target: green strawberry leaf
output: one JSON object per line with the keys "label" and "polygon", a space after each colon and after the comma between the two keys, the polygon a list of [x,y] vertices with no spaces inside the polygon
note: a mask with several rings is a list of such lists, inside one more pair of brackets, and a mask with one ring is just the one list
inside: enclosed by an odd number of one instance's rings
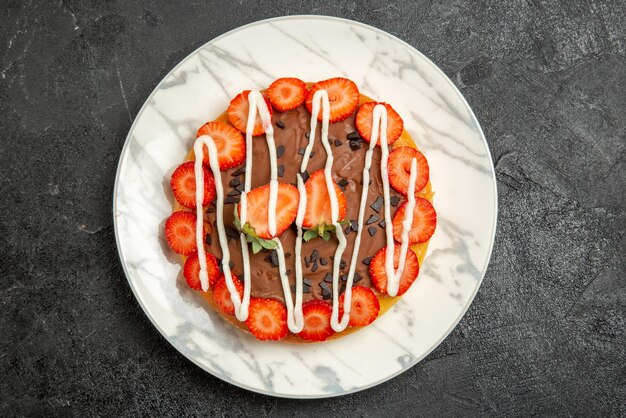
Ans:
{"label": "green strawberry leaf", "polygon": [[254,240],[251,242],[252,246],[252,251],[255,255],[256,254],[261,251],[262,247],[262,246],[259,240],[257,239],[258,240]]}
{"label": "green strawberry leaf", "polygon": [[261,246],[266,249],[272,250],[278,248],[278,244],[273,240],[270,240],[258,238],[259,241]]}
{"label": "green strawberry leaf", "polygon": [[308,242],[318,236],[318,233],[316,229],[310,229],[306,231],[305,230],[303,237],[304,241]]}

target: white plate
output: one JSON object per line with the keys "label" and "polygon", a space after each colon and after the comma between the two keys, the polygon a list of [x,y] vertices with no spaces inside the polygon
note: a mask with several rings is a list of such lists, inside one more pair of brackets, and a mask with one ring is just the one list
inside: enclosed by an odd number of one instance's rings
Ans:
{"label": "white plate", "polygon": [[[321,16],[296,16],[260,21],[234,30],[205,44],[182,61],[160,82],[140,111],[130,131],[121,154],[114,193],[114,223],[120,257],[129,283],[144,311],[164,337],[186,357],[210,373],[230,383],[257,392],[283,397],[312,398],[335,396],[362,390],[387,380],[417,364],[447,336],[468,308],[480,285],[491,254],[497,218],[496,184],[491,157],[479,124],[462,96],[442,71],[415,49],[389,34],[357,22]],[[228,324],[185,285],[176,258],[171,256],[163,237],[163,222],[170,215],[169,176],[191,147],[198,126],[224,112],[231,98],[244,89],[263,89],[280,76],[294,76],[309,82],[343,75],[355,81],[364,94],[391,103],[403,118],[407,129],[429,160],[439,223],[417,281],[396,306],[366,329],[331,342],[310,345],[262,342]]]}

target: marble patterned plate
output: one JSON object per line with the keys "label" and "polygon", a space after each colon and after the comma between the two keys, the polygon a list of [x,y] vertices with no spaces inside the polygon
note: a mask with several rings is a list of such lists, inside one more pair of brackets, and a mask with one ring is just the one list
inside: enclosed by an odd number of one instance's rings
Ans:
{"label": "marble patterned plate", "polygon": [[[209,373],[235,385],[268,395],[299,398],[319,398],[346,394],[377,385],[412,367],[434,349],[456,325],[476,295],[490,258],[496,226],[497,196],[492,159],[479,125],[467,103],[447,77],[430,60],[404,42],[380,30],[352,21],[320,16],[296,16],[260,21],[234,30],[211,41],[188,56],[162,80],[141,109],[129,133],[120,158],[114,193],[114,223],[120,257],[128,280],[142,308],[163,336],[181,353]],[[169,178],[192,145],[197,127],[223,112],[234,95],[245,89],[265,88],[279,76],[295,76],[310,82],[340,75],[354,80],[364,94],[392,103],[405,120],[405,126],[429,160],[439,222],[417,282],[390,311],[362,331],[322,344],[294,344],[262,342],[228,324],[186,286],[177,258],[166,248],[162,225],[171,212]]]}

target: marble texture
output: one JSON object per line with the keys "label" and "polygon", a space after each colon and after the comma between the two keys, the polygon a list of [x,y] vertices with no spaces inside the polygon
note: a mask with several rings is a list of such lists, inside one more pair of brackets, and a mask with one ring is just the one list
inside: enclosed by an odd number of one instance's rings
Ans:
{"label": "marble texture", "polygon": [[[255,23],[220,36],[192,53],[164,78],[138,114],[122,152],[114,196],[114,215],[119,250],[128,279],[142,307],[164,336],[189,359],[216,376],[242,387],[268,394],[287,397],[321,397],[341,395],[370,387],[410,368],[433,349],[446,336],[470,304],[482,280],[491,253],[496,221],[496,196],[493,166],[482,132],[469,107],[444,74],[414,49],[388,34],[355,22],[323,17],[292,17]],[[275,78],[290,75],[306,80],[318,80],[344,74],[356,82],[364,94],[390,102],[404,118],[405,126],[428,158],[439,222],[417,282],[392,310],[363,331],[322,344],[307,345],[261,342],[227,324],[181,283],[179,262],[163,242],[162,225],[172,209],[167,184],[171,173],[191,147],[198,127],[223,112],[231,98],[243,89],[265,89]],[[371,359],[363,367],[360,357]]]}
{"label": "marble texture", "polygon": [[[5,0],[0,9],[0,188],[2,192],[0,226],[0,415],[5,416],[250,416],[293,417],[322,416],[435,416],[624,416],[626,391],[624,375],[626,244],[626,133],[623,115],[626,97],[618,87],[626,84],[626,5],[620,0],[519,2],[514,0],[400,1],[391,3],[379,0],[322,2],[281,0],[260,3],[233,1],[189,2],[185,6],[169,1],[61,1]],[[457,327],[433,352],[405,373],[368,390],[324,401],[284,399],[260,395],[228,384],[196,366],[165,341],[141,309],[128,284],[117,254],[111,211],[113,186],[120,152],[133,120],[155,86],[178,62],[207,41],[243,24],[279,15],[310,13],[341,16],[374,25],[414,45],[442,69],[466,97],[484,130],[496,165],[499,217],[493,256],[477,296]]]}

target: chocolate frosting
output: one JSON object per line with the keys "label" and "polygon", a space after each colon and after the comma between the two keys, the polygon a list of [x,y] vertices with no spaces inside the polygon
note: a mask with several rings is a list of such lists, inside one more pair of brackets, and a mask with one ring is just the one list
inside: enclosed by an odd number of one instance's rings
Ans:
{"label": "chocolate frosting", "polygon": [[[346,222],[352,219],[355,229],[362,189],[361,180],[368,143],[360,140],[360,149],[352,149],[347,136],[355,131],[355,114],[345,120],[329,126],[329,139],[334,157],[332,172],[334,181],[338,184],[345,184],[344,191],[347,203]],[[302,104],[295,110],[283,113],[275,112],[272,117],[276,147],[284,146],[284,151],[278,159],[279,175],[283,166],[284,174],[278,181],[296,185],[298,171],[302,160],[302,151],[308,144],[307,132],[310,128],[310,114]],[[383,193],[380,165],[381,153],[380,147],[375,147],[370,172],[371,182],[367,199],[364,223],[373,215],[379,218],[368,225],[364,224],[356,269],[355,280],[360,275],[361,279],[355,285],[371,287],[368,268],[363,260],[372,256],[386,244],[384,228],[379,224],[384,218],[382,204],[378,213],[370,207]],[[332,282],[322,283],[327,273],[332,274],[332,261],[338,242],[334,235],[327,243],[319,237],[302,244],[303,277],[310,281],[310,287],[305,285],[304,301],[315,299],[329,299],[330,295],[322,286],[332,291]],[[233,225],[235,204],[240,199],[235,190],[243,189],[244,171],[240,166],[221,173],[226,198],[230,197],[224,207],[224,221],[230,236],[228,240],[234,275],[243,276],[243,269],[240,239]],[[266,250],[254,255],[250,250],[251,295],[255,297],[274,298],[284,302],[284,295],[278,269],[272,262],[272,253]],[[270,177],[269,153],[264,135],[253,138],[252,189],[269,183]],[[286,255],[286,265],[292,292],[295,288],[295,242],[297,235],[294,224],[279,236]],[[307,173],[323,169],[326,161],[326,153],[320,140],[321,122],[317,129],[313,152],[308,164]],[[347,275],[357,231],[351,230],[346,236],[347,246],[343,254],[344,268],[340,270],[340,275]],[[216,231],[213,227],[207,238],[207,250],[220,259],[222,254]],[[211,208],[206,218],[214,225],[215,213]],[[391,207],[392,218],[400,204]],[[403,197],[391,189],[390,196]],[[309,260],[315,249],[318,256],[313,255],[314,261]],[[344,226],[344,232],[350,228],[349,224]],[[241,182],[237,186],[237,177]]]}

